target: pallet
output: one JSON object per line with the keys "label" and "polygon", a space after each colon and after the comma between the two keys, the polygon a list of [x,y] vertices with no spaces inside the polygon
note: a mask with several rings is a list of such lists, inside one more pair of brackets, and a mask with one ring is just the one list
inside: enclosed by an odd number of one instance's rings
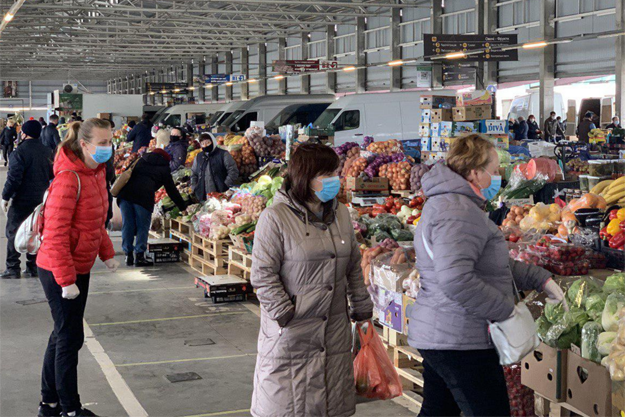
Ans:
{"label": "pallet", "polygon": [[173,231],[178,232],[183,235],[191,236],[193,231],[193,227],[191,223],[187,223],[176,219],[171,219],[170,222],[170,231]]}
{"label": "pallet", "polygon": [[191,253],[191,266],[200,271],[208,270],[213,272],[209,275],[225,273],[227,269],[227,245],[230,241],[222,240],[215,240],[204,237],[198,234],[194,234],[192,238]]}
{"label": "pallet", "polygon": [[534,400],[535,408],[535,414],[540,417],[565,417],[580,416],[584,417],[588,416],[572,406],[564,402],[555,403],[535,392],[535,402]]}
{"label": "pallet", "polygon": [[222,265],[216,265],[214,262],[208,261],[199,256],[191,254],[188,259],[188,262],[192,269],[196,270],[201,274],[205,276],[218,275],[223,275],[227,273],[227,269]]}
{"label": "pallet", "polygon": [[240,276],[245,279],[249,281],[251,276],[252,256],[245,251],[236,248],[231,245],[228,249],[228,274]]}

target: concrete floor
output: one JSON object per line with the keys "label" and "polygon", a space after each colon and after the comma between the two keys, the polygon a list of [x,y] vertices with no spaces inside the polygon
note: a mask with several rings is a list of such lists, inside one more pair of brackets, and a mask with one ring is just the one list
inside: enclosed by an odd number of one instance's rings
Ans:
{"label": "concrete floor", "polygon": [[[108,273],[102,263],[98,261],[92,274],[90,292],[85,316],[87,341],[80,354],[79,381],[81,400],[86,407],[102,416],[249,416],[259,319],[259,307],[252,302],[213,305],[193,283],[193,272],[182,264],[173,264],[146,269],[122,268],[115,274]],[[0,417],[36,416],[39,398],[40,374],[43,355],[52,325],[49,309],[38,279],[0,281]],[[411,416],[417,413],[403,398],[390,401],[360,402],[357,408],[357,416]],[[5,216],[0,215],[0,263],[3,271],[6,254]],[[165,376],[195,371],[202,379],[173,383],[168,381]],[[199,339],[211,339],[214,344],[195,346]],[[4,184],[7,169],[0,168],[0,184]],[[114,239],[115,246],[120,249],[119,239]]]}

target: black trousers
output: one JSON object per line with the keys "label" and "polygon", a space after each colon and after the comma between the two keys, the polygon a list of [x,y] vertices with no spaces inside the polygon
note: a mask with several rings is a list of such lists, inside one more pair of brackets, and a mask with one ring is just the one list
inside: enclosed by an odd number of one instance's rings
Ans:
{"label": "black trousers", "polygon": [[83,320],[89,287],[90,275],[78,275],[76,283],[80,291],[80,295],[72,300],[62,298],[62,288],[54,279],[52,272],[39,268],[39,278],[41,282],[50,307],[54,325],[45,354],[42,373],[42,401],[46,403],[54,403],[59,402],[64,412],[68,413],[80,410],[82,406],[78,392],[78,381],[77,377],[78,355],[84,341],[84,335]]}
{"label": "black trousers", "polygon": [[[20,271],[20,253],[15,250],[15,238],[18,228],[27,217],[33,212],[37,205],[18,205],[14,204],[9,207],[7,218],[6,235],[8,240],[7,243],[7,253],[6,264],[7,270],[16,271]],[[27,270],[36,271],[36,255],[27,255]]]}
{"label": "black trousers", "polygon": [[2,148],[4,161],[8,163],[9,158],[12,152],[13,152],[14,146],[13,144],[8,144],[10,145],[3,145]]}
{"label": "black trousers", "polygon": [[499,359],[495,349],[483,350],[456,351],[448,350],[419,350],[424,360],[424,402],[419,415],[424,417],[435,416],[460,416],[461,411],[465,416],[510,416],[510,408],[503,368],[499,364]]}

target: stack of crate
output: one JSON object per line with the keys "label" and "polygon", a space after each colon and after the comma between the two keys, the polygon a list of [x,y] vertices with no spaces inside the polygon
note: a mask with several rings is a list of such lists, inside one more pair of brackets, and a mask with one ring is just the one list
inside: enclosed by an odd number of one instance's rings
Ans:
{"label": "stack of crate", "polygon": [[445,129],[452,126],[444,127],[448,124],[451,125],[453,120],[453,108],[456,102],[455,97],[431,95],[424,95],[420,97],[421,120],[419,128],[419,135],[421,139],[422,162],[431,163],[444,158],[444,150],[441,146],[441,136],[447,134],[451,134],[451,128],[448,132]]}

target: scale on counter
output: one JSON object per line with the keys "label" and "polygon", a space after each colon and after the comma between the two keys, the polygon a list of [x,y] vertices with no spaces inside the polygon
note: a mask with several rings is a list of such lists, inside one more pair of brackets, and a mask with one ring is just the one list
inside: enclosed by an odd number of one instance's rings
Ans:
{"label": "scale on counter", "polygon": [[372,206],[376,204],[384,204],[386,199],[388,195],[377,193],[362,193],[352,192],[352,196],[351,200],[352,204],[363,206]]}

